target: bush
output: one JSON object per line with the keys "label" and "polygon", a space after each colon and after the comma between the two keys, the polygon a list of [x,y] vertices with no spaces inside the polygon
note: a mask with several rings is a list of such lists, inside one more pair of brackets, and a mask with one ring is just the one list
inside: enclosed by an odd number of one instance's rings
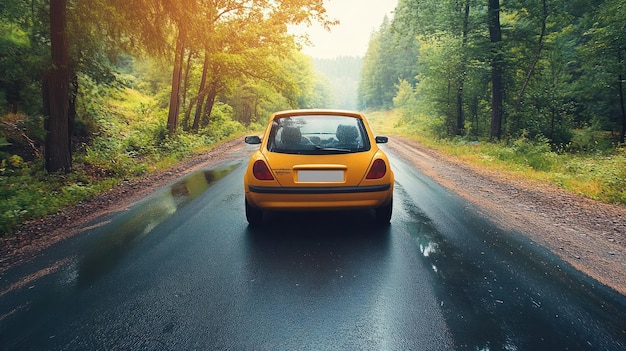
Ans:
{"label": "bush", "polygon": [[513,142],[513,147],[515,155],[513,161],[520,164],[529,166],[535,170],[547,172],[551,170],[557,159],[557,155],[553,152],[552,153],[551,145],[548,139],[541,137],[536,141],[530,141],[523,137]]}
{"label": "bush", "polygon": [[524,167],[529,167],[535,170],[542,171],[549,171],[555,162],[557,155],[551,151],[550,146],[546,141],[534,142],[522,137],[512,142],[502,142],[498,144],[494,144],[489,147],[482,148],[488,155],[504,162],[513,164]]}
{"label": "bush", "polygon": [[233,120],[233,116],[234,112],[232,107],[226,104],[217,101],[211,114],[210,122],[208,126],[200,131],[200,135],[208,137],[212,144],[213,143],[230,137],[231,136],[243,133],[246,129],[241,123]]}
{"label": "bush", "polygon": [[569,151],[578,152],[591,152],[604,153],[613,151],[615,147],[615,143],[612,135],[608,132],[600,131],[590,128],[583,128],[575,131],[570,144],[566,147]]}
{"label": "bush", "polygon": [[47,174],[43,171],[43,165],[40,166],[24,163],[20,172],[0,175],[0,196],[3,200],[0,204],[0,233],[10,233],[19,224],[28,219],[56,212],[63,207],[69,204],[75,204],[84,199],[109,188],[114,182],[107,181],[103,182],[94,182],[87,176],[79,172],[67,175]]}

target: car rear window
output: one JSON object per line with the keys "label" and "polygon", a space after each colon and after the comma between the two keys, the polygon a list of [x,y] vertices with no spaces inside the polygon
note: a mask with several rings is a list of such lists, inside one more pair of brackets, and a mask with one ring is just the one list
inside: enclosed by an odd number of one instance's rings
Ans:
{"label": "car rear window", "polygon": [[346,116],[312,115],[281,117],[273,122],[268,141],[268,150],[273,152],[295,154],[334,154],[370,151],[370,144],[362,119]]}

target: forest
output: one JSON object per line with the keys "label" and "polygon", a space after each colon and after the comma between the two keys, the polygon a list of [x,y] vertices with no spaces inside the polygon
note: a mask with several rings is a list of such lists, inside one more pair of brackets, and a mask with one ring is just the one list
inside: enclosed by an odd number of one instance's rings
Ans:
{"label": "forest", "polygon": [[521,138],[546,143],[555,150],[576,151],[611,150],[623,144],[626,133],[626,115],[624,97],[626,73],[626,0],[400,0],[391,21],[387,18],[372,38],[365,58],[359,89],[359,108],[364,109],[388,109],[394,107],[401,110],[407,122],[426,123],[439,137],[458,137],[470,140],[515,140]]}
{"label": "forest", "polygon": [[626,71],[626,0],[400,0],[391,20],[387,17],[371,37],[366,57],[341,57],[334,59],[314,59],[300,52],[308,38],[292,34],[288,27],[316,22],[331,30],[338,22],[328,16],[321,0],[5,0],[0,3],[0,220],[0,234],[10,233],[21,222],[49,214],[110,189],[124,181],[160,170],[213,147],[218,142],[261,130],[270,113],[281,109],[317,107],[359,109],[388,124],[393,123],[390,133],[408,133],[431,146],[447,148],[454,155],[466,150],[483,153],[477,159],[521,162],[523,172],[550,171],[558,185],[602,201],[626,204],[626,118],[623,87]]}

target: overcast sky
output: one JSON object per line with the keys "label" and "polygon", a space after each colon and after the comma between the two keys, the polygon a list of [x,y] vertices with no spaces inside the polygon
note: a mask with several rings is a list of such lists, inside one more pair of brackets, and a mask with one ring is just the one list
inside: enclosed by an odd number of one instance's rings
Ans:
{"label": "overcast sky", "polygon": [[304,46],[303,52],[315,58],[334,58],[340,56],[365,56],[371,34],[374,30],[379,30],[386,13],[391,20],[393,16],[392,12],[396,7],[398,0],[325,0],[325,5],[329,18],[339,20],[340,24],[332,27],[330,32],[325,31],[321,26],[315,24],[311,27],[300,28],[296,30],[303,31],[309,34],[310,39],[314,46]]}

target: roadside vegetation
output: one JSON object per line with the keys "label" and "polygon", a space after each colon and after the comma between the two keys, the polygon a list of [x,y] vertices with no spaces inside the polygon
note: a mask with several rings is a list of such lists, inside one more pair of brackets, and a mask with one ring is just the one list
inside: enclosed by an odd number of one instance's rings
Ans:
{"label": "roadside vegetation", "polygon": [[93,89],[93,96],[85,97],[86,105],[80,106],[79,115],[89,117],[78,121],[74,147],[72,172],[47,172],[38,147],[34,143],[32,148],[21,134],[12,134],[7,121],[9,117],[19,128],[14,130],[27,130],[28,116],[18,114],[6,116],[0,129],[6,135],[4,147],[0,148],[0,232],[7,235],[22,221],[47,215],[99,194],[125,181],[167,168],[178,162],[210,149],[223,140],[241,136],[249,129],[259,128],[256,122],[246,126],[232,119],[232,109],[220,105],[215,110],[210,128],[203,128],[197,133],[181,131],[174,134],[167,133],[163,109],[159,100],[128,87],[107,89]]}
{"label": "roadside vegetation", "polygon": [[[368,113],[375,131],[380,134],[392,134],[404,136],[418,141],[424,145],[455,157],[468,164],[485,168],[511,177],[553,184],[561,188],[602,202],[626,205],[626,147],[614,147],[598,142],[588,141],[584,131],[577,131],[578,135],[574,140],[581,139],[586,147],[582,148],[574,143],[560,150],[554,150],[547,140],[533,140],[523,137],[513,140],[505,140],[495,143],[488,140],[464,137],[448,138],[441,138],[429,128],[430,118],[417,115],[410,121],[404,120],[399,109],[389,111],[376,111]],[[597,145],[590,150],[587,145]]]}

